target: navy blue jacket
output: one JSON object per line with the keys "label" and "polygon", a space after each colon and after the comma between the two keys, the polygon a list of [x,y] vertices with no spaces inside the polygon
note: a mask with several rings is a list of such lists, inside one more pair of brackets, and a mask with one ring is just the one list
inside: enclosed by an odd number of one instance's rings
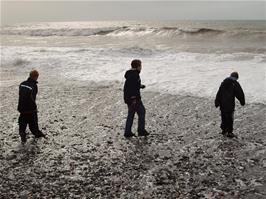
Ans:
{"label": "navy blue jacket", "polygon": [[36,112],[37,110],[36,100],[36,96],[38,92],[37,82],[38,84],[38,82],[30,78],[28,78],[28,79],[20,84],[19,89],[19,94],[18,111],[21,113],[29,113]]}
{"label": "navy blue jacket", "polygon": [[127,104],[131,104],[134,99],[135,99],[138,101],[142,100],[141,99],[140,91],[141,85],[141,80],[139,75],[139,71],[137,70],[128,70],[125,74],[124,76],[126,79],[124,86],[124,102]]}
{"label": "navy blue jacket", "polygon": [[233,112],[235,109],[235,97],[239,100],[241,105],[244,106],[245,104],[245,98],[244,93],[239,83],[232,77],[228,77],[222,82],[217,93],[215,101],[215,105],[216,107],[220,107],[220,110],[224,112]]}

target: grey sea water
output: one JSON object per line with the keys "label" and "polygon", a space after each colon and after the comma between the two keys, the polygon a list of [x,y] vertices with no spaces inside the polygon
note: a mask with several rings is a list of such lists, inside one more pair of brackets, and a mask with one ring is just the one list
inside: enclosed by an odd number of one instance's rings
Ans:
{"label": "grey sea water", "polygon": [[22,45],[29,44],[35,46],[63,46],[90,47],[96,45],[108,45],[125,47],[134,44],[145,49],[155,50],[158,49],[168,49],[180,51],[199,52],[240,52],[265,53],[265,46],[266,36],[265,21],[170,21],[148,22],[135,21],[101,22],[98,21],[94,22],[63,22],[22,24],[11,26],[3,27],[1,34],[3,38],[3,45]]}
{"label": "grey sea water", "polygon": [[1,61],[3,66],[20,62],[26,63],[29,68],[39,68],[52,71],[58,70],[60,74],[70,79],[77,79],[87,81],[118,81],[123,82],[123,73],[129,66],[130,61],[135,58],[142,59],[144,68],[142,74],[143,79],[148,89],[164,92],[190,94],[200,96],[214,96],[221,81],[233,71],[238,71],[240,75],[240,81],[247,96],[247,101],[254,102],[265,102],[265,90],[266,35],[265,21],[145,21],[92,21],[88,22],[62,22],[19,24],[11,26],[2,27],[1,31],[2,47],[2,54]]}

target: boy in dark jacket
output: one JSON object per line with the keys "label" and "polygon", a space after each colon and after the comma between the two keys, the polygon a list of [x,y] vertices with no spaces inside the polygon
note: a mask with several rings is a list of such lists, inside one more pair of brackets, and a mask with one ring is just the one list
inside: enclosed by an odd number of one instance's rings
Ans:
{"label": "boy in dark jacket", "polygon": [[24,144],[26,141],[26,133],[25,133],[27,125],[29,124],[29,127],[33,135],[37,138],[41,137],[45,137],[45,136],[39,129],[38,124],[37,109],[36,100],[36,96],[38,92],[37,81],[39,75],[38,71],[34,70],[30,72],[30,75],[28,79],[20,84],[19,89],[19,94],[18,111],[20,112],[19,121],[19,133],[21,138],[21,142]]}
{"label": "boy in dark jacket", "polygon": [[140,89],[142,89],[146,87],[143,85],[141,85],[141,80],[139,74],[141,71],[142,66],[140,60],[133,60],[131,63],[131,69],[126,72],[125,75],[126,80],[124,86],[124,100],[128,107],[128,115],[127,117],[125,131],[124,136],[127,137],[131,137],[136,135],[134,134],[133,134],[131,130],[134,118],[135,112],[137,112],[139,118],[138,119],[138,135],[141,136],[146,136],[150,134],[145,130],[145,108],[141,100]]}
{"label": "boy in dark jacket", "polygon": [[226,136],[232,138],[236,136],[232,133],[233,131],[233,118],[235,107],[235,97],[239,100],[241,105],[244,106],[245,104],[245,98],[244,93],[240,85],[237,81],[238,77],[238,73],[236,72],[232,72],[234,73],[231,73],[230,77],[226,78],[221,84],[216,96],[215,103],[215,107],[220,107],[222,123],[221,124],[222,134]]}

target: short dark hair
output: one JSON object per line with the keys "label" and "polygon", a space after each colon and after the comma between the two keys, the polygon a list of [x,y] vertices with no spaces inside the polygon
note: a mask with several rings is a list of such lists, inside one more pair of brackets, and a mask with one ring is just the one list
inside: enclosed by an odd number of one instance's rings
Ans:
{"label": "short dark hair", "polygon": [[132,60],[131,65],[132,68],[139,68],[137,67],[141,66],[141,61],[137,59],[133,59],[135,60]]}
{"label": "short dark hair", "polygon": [[230,76],[236,78],[237,80],[239,76],[237,72],[232,72]]}
{"label": "short dark hair", "polygon": [[29,75],[30,78],[34,78],[39,76],[39,74],[37,70],[32,70]]}

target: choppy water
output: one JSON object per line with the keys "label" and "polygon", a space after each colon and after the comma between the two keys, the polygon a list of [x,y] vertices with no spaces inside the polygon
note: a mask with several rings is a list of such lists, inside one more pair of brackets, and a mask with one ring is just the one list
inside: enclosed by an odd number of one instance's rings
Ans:
{"label": "choppy water", "polygon": [[265,92],[266,34],[265,21],[186,21],[156,22],[68,22],[29,24],[21,24],[2,28],[1,32],[2,44],[2,66],[13,64],[28,66],[24,69],[36,67],[45,70],[59,70],[64,77],[92,81],[118,80],[122,82],[124,73],[129,68],[131,59],[138,58],[143,61],[142,78],[148,89],[164,92],[214,97],[221,81],[233,71],[238,71],[240,75],[240,81],[249,102],[266,102]]}

